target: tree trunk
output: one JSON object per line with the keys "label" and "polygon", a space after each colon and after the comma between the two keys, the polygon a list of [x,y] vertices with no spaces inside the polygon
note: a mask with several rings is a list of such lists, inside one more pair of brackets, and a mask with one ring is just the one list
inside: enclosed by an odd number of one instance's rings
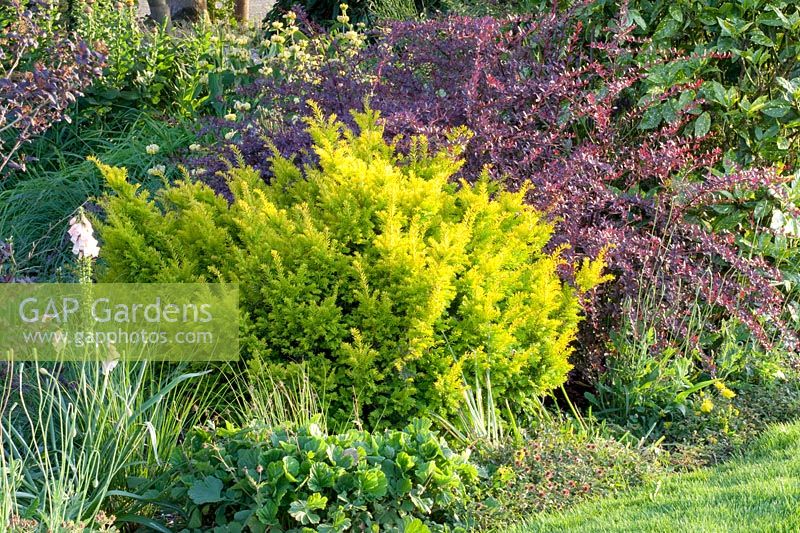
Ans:
{"label": "tree trunk", "polygon": [[235,18],[238,22],[242,23],[246,22],[249,18],[249,0],[235,0],[234,13]]}
{"label": "tree trunk", "polygon": [[177,21],[199,22],[207,18],[207,4],[206,0],[167,0],[170,8],[172,20]]}
{"label": "tree trunk", "polygon": [[165,0],[148,0],[148,4],[150,12],[150,16],[158,25],[169,24],[170,20],[170,10]]}

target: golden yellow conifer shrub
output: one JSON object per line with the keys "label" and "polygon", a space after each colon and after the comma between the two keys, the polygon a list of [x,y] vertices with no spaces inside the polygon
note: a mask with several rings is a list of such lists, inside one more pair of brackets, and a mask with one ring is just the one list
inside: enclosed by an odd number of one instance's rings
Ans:
{"label": "golden yellow conifer shrub", "polygon": [[232,168],[228,176],[233,198],[230,204],[201,183],[179,182],[152,197],[128,181],[123,170],[100,166],[112,191],[102,199],[106,219],[101,225],[103,281],[174,282],[227,281],[240,283],[243,356],[248,359],[250,372],[286,373],[302,362],[329,405],[329,414],[341,420],[352,416],[354,405],[367,425],[402,423],[415,415],[452,413],[459,406],[464,377],[490,371],[494,395],[523,410],[527,400],[562,384],[571,366],[568,361],[581,312],[579,293],[603,281],[602,268],[590,261],[579,269],[579,290],[563,282],[557,274],[560,256],[544,251],[553,230],[540,214],[524,203],[525,191],[506,192],[482,178],[475,185],[451,180],[460,167],[457,148],[431,153],[424,138],[412,139],[410,153],[402,155],[385,140],[377,112],[354,114],[359,133],[319,114],[308,122],[319,164],[301,169],[288,159],[273,156],[274,179],[268,184],[251,167]]}

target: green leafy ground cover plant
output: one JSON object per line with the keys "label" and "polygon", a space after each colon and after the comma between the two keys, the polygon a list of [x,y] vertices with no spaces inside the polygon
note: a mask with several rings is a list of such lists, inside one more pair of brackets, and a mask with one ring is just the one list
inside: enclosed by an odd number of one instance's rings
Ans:
{"label": "green leafy ground cover plant", "polygon": [[327,435],[314,423],[295,429],[270,429],[262,426],[218,428],[214,430],[197,429],[188,438],[182,459],[175,461],[173,485],[167,490],[168,500],[186,511],[186,527],[192,531],[207,531],[214,526],[234,530],[248,528],[252,531],[309,531],[334,532],[358,529],[389,531],[445,531],[467,518],[462,509],[466,487],[477,479],[476,469],[453,451],[430,429],[430,422],[416,419],[403,429],[372,433],[354,430],[338,435]]}
{"label": "green leafy ground cover plant", "polygon": [[481,489],[473,498],[480,525],[492,530],[501,530],[522,522],[533,513],[567,509],[586,499],[608,497],[641,484],[663,470],[653,448],[622,442],[611,437],[611,432],[588,430],[577,423],[564,418],[549,421],[526,433],[517,443],[510,439],[500,447],[484,451],[473,456],[473,460],[485,467],[487,476],[483,481]]}
{"label": "green leafy ground cover plant", "polygon": [[491,371],[495,391],[522,409],[527,400],[564,382],[580,312],[580,295],[604,280],[601,258],[580,265],[575,288],[561,282],[556,274],[560,254],[544,252],[552,227],[523,202],[524,192],[498,192],[485,178],[476,185],[449,182],[460,165],[456,147],[430,154],[424,138],[415,138],[410,156],[401,157],[383,139],[376,112],[355,114],[360,133],[347,130],[333,117],[312,119],[309,128],[320,164],[300,169],[287,159],[273,156],[274,180],[266,185],[256,170],[236,167],[227,174],[234,201],[230,204],[203,184],[184,181],[153,196],[127,181],[124,170],[100,166],[113,193],[102,198],[106,221],[101,225],[103,281],[146,281],[175,282],[228,280],[240,283],[244,354],[249,357],[251,371],[285,375],[294,364],[305,362],[317,389],[326,395],[332,418],[346,421],[354,415],[372,425],[402,421],[421,413],[449,414],[459,404],[464,370]]}
{"label": "green leafy ground cover plant", "polygon": [[563,514],[546,514],[531,518],[529,525],[518,527],[517,532],[605,532],[626,531],[659,532],[681,528],[689,531],[710,532],[796,531],[800,526],[800,515],[797,511],[797,502],[800,497],[800,458],[800,425],[777,425],[764,434],[747,454],[724,465],[687,474],[666,477],[638,490],[620,496],[585,504]]}
{"label": "green leafy ground cover plant", "polygon": [[732,384],[731,388],[714,386],[698,400],[698,409],[690,412],[677,423],[667,424],[662,445],[669,454],[669,462],[680,470],[692,470],[698,467],[722,463],[741,453],[772,425],[784,423],[792,423],[800,419],[800,378],[795,371],[778,372],[778,376],[766,376]]}

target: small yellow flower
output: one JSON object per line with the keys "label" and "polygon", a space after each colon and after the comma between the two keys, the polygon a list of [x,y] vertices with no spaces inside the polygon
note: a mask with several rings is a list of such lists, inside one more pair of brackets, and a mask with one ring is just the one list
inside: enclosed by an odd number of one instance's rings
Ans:
{"label": "small yellow flower", "polygon": [[499,481],[503,483],[507,483],[511,481],[515,478],[515,474],[512,468],[505,466],[500,466],[495,473],[495,475]]}
{"label": "small yellow flower", "polygon": [[723,383],[719,381],[713,383],[717,389],[720,393],[721,396],[727,399],[732,399],[737,395]]}
{"label": "small yellow flower", "polygon": [[236,131],[235,130],[231,130],[224,135],[224,137],[226,140],[230,140],[236,135]]}
{"label": "small yellow flower", "polygon": [[229,113],[224,116],[224,119],[228,121],[236,121],[237,117],[235,113]]}
{"label": "small yellow flower", "polygon": [[194,143],[189,145],[189,150],[192,152],[197,152],[201,150],[201,145],[197,143]]}
{"label": "small yellow flower", "polygon": [[145,147],[145,149],[147,154],[152,155],[153,155],[157,154],[160,150],[160,149],[159,145],[155,144],[151,144]]}
{"label": "small yellow flower", "polygon": [[700,409],[701,412],[707,414],[711,412],[714,408],[714,404],[713,403],[710,399],[706,398],[705,398],[701,404]]}
{"label": "small yellow flower", "polygon": [[729,399],[733,399],[736,395],[732,390],[726,387],[725,388],[721,390],[721,394],[724,398]]}

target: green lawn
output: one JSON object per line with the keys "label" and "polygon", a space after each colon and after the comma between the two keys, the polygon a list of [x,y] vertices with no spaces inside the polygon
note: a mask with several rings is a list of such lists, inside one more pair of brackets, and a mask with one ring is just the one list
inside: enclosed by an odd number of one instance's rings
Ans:
{"label": "green lawn", "polygon": [[563,514],[542,515],[513,533],[574,531],[587,532],[675,532],[686,533],[709,532],[800,532],[800,423],[777,426],[766,433],[744,457],[714,468],[705,469],[689,474],[669,476],[644,488],[612,498],[586,503]]}

